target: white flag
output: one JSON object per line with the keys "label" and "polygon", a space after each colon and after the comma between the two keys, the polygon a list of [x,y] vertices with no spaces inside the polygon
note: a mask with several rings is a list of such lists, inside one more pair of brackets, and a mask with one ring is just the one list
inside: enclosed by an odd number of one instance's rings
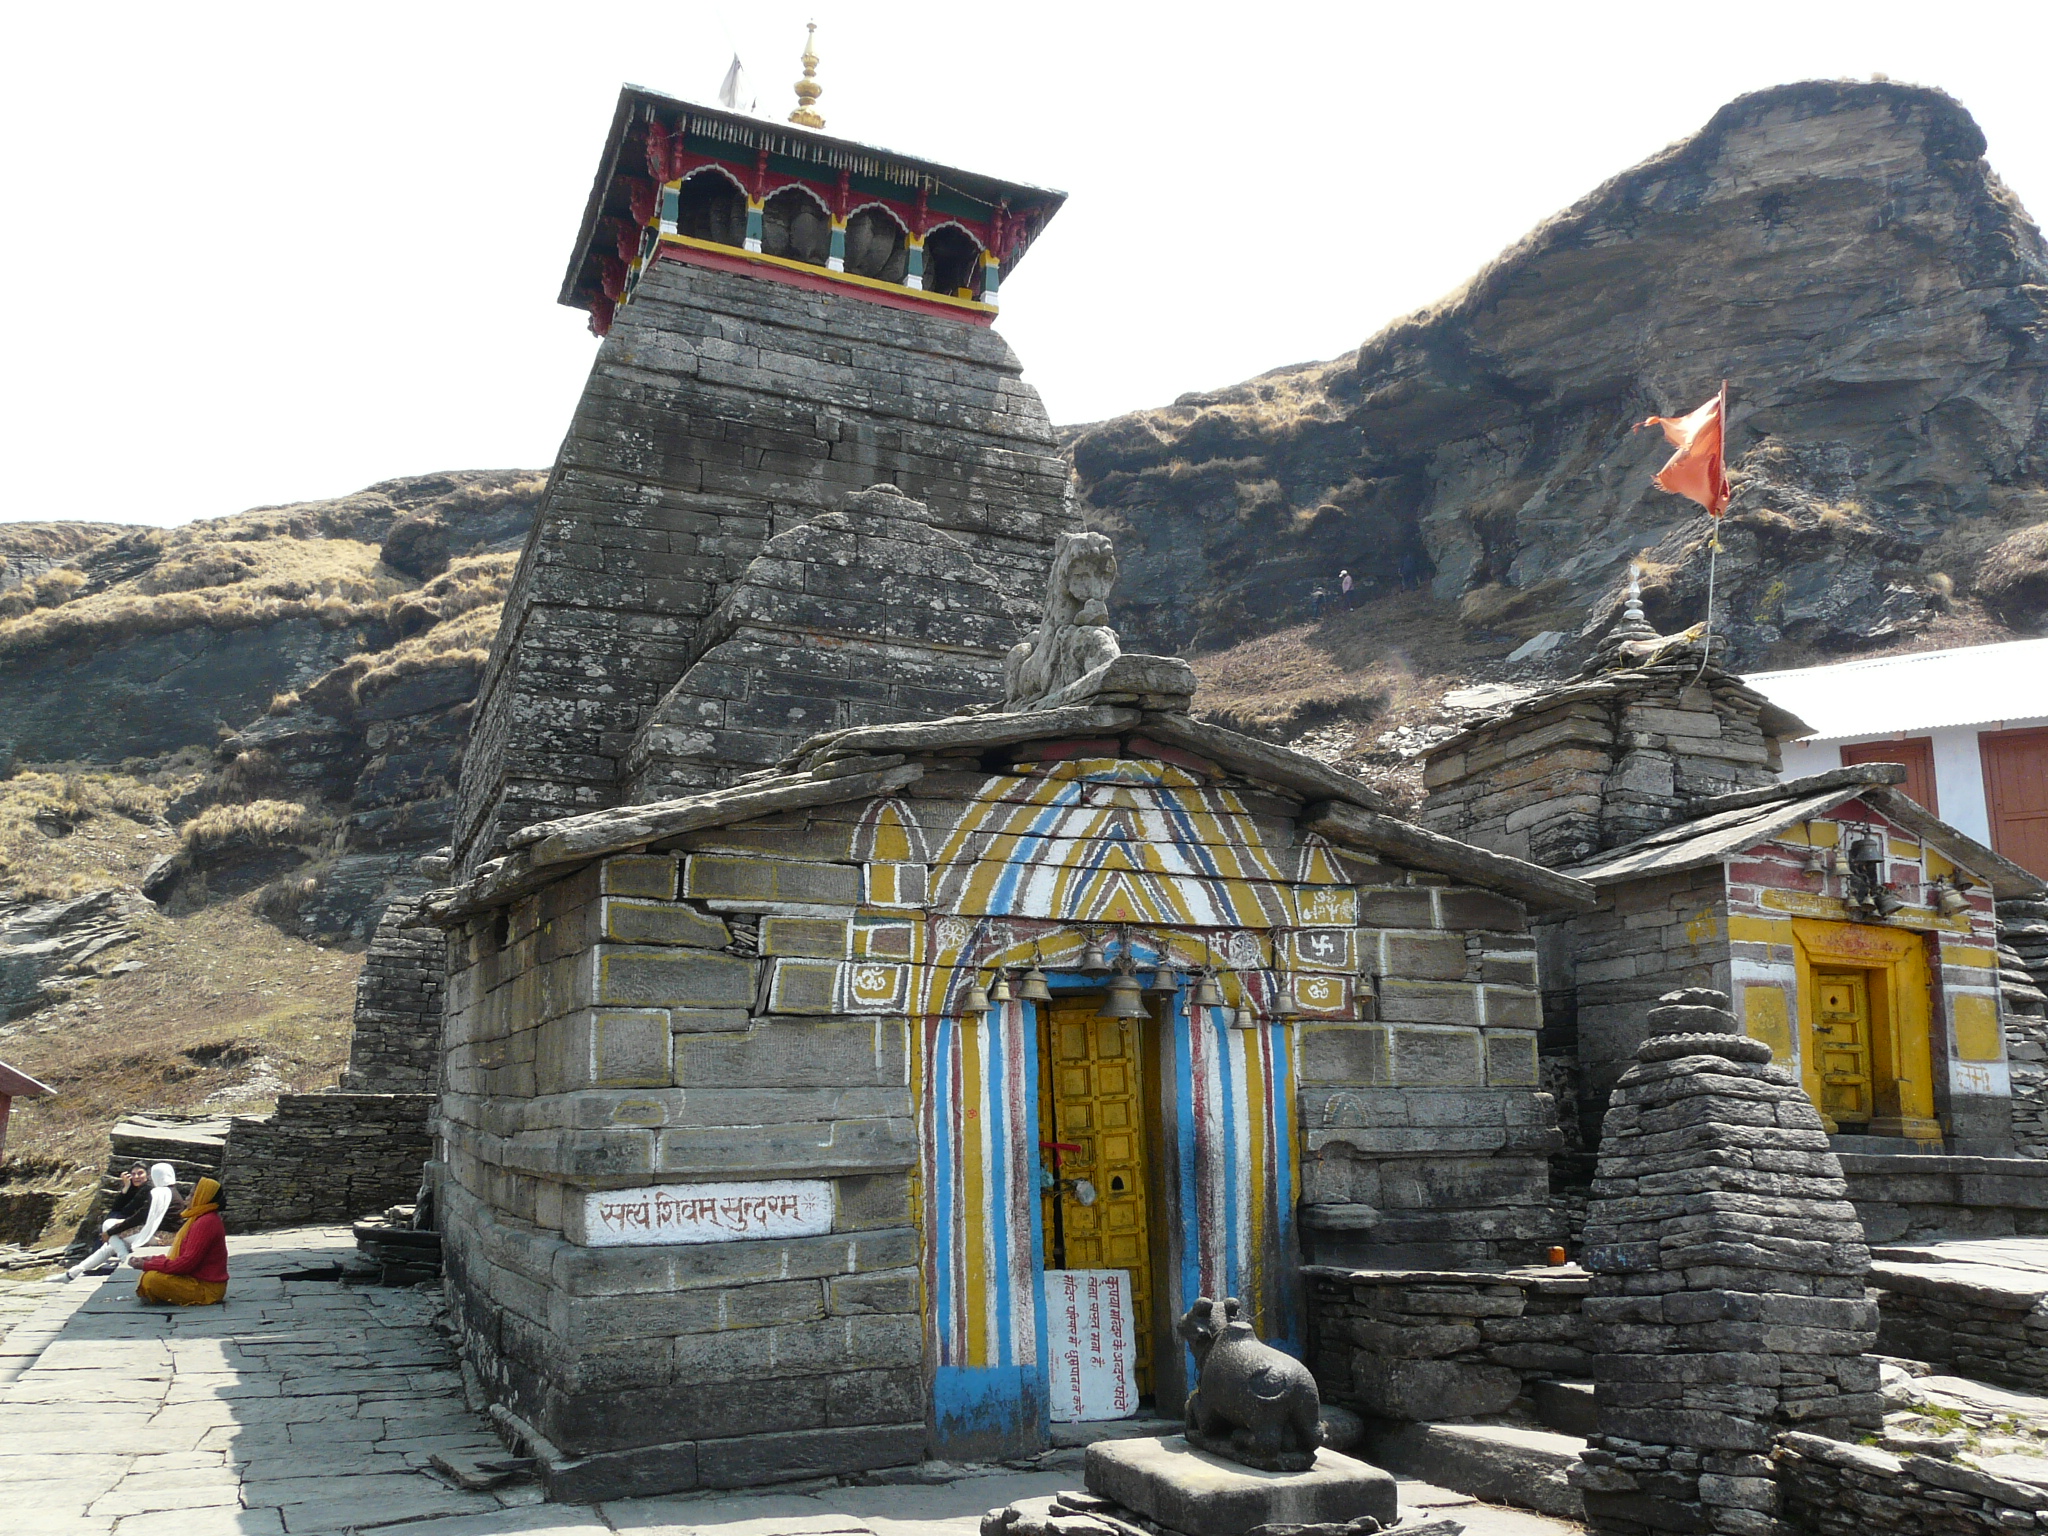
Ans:
{"label": "white flag", "polygon": [[757,103],[748,88],[744,70],[740,57],[735,53],[719,89],[718,95],[721,105],[731,110],[753,112]]}

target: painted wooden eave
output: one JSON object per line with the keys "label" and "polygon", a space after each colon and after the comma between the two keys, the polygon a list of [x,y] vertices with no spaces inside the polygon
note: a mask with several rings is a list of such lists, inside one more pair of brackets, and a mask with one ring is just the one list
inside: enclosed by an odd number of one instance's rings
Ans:
{"label": "painted wooden eave", "polygon": [[0,1097],[10,1097],[30,1098],[56,1095],[57,1090],[0,1061]]}

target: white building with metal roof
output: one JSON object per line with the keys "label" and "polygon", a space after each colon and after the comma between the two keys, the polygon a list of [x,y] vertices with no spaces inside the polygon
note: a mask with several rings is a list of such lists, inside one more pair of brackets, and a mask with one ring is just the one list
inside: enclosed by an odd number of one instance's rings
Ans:
{"label": "white building with metal roof", "polygon": [[2048,638],[1876,658],[1746,676],[1748,685],[1815,727],[1812,735],[1783,745],[1784,775],[1793,778],[1863,762],[1898,761],[1907,767],[1906,793],[1956,828],[2037,874],[2048,876]]}

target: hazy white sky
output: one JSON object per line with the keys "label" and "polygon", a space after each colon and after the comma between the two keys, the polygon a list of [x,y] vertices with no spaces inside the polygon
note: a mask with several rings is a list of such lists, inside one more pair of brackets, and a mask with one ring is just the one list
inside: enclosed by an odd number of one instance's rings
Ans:
{"label": "hazy white sky", "polygon": [[164,523],[347,491],[399,473],[549,463],[595,351],[581,314],[553,302],[619,83],[627,80],[708,102],[737,47],[769,113],[786,114],[806,19],[817,19],[828,131],[1066,190],[1072,199],[1004,289],[1001,321],[1057,422],[1086,421],[1353,347],[1388,320],[1447,291],[1531,225],[1626,166],[1696,129],[1729,97],[1788,79],[1885,73],[1956,94],[1986,130],[1992,163],[2037,214],[2048,213],[2048,113],[2039,69],[2048,51],[2048,3],[1506,4],[1148,5],[1050,0],[981,7],[758,0],[570,5],[409,3],[113,4],[9,7],[0,46],[0,206],[7,207],[0,520],[79,518]]}

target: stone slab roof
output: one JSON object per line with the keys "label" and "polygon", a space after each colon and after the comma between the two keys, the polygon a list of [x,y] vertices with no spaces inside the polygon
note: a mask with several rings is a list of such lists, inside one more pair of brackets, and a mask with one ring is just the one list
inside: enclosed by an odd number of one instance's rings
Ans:
{"label": "stone slab roof", "polygon": [[1711,663],[1702,672],[1695,660],[1618,670],[1550,687],[1530,689],[1504,701],[1505,707],[1474,722],[1461,732],[1431,745],[1426,755],[1432,761],[1489,738],[1504,724],[1518,717],[1537,716],[1575,703],[1616,701],[1663,686],[1701,684],[1758,706],[1758,726],[1766,735],[1785,741],[1810,735],[1811,728],[1797,716],[1737,676]]}
{"label": "stone slab roof", "polygon": [[1145,708],[1142,695],[1042,710],[961,715],[933,721],[856,728],[814,737],[777,768],[721,790],[537,823],[510,834],[508,854],[483,866],[472,880],[429,896],[423,906],[431,920],[447,925],[516,900],[590,861],[692,832],[780,812],[892,794],[923,777],[927,766],[917,756],[957,756],[1034,741],[1123,734],[1204,757],[1219,769],[1303,801],[1301,824],[1336,844],[1446,875],[1523,900],[1536,910],[1588,909],[1598,901],[1593,889],[1575,878],[1445,837],[1391,814],[1385,801],[1363,783],[1302,754],[1192,719],[1175,709]]}
{"label": "stone slab roof", "polygon": [[1860,799],[1936,848],[1951,861],[1987,879],[1998,899],[2024,898],[2048,890],[2048,883],[1989,849],[1921,807],[1895,787],[1904,777],[1904,769],[1894,764],[1868,764],[1788,780],[1775,786],[1730,794],[1705,802],[1700,815],[1654,832],[1564,871],[1596,887],[1692,869],[1730,858],[1801,821],[1822,816],[1850,800]]}

